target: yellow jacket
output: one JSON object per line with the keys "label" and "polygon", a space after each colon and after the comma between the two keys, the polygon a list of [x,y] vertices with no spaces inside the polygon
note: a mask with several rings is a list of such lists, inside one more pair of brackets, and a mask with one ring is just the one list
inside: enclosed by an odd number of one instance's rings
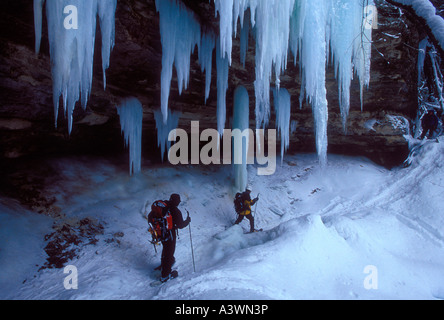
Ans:
{"label": "yellow jacket", "polygon": [[254,200],[245,200],[244,203],[244,207],[247,209],[240,213],[240,215],[245,216],[250,215],[251,213],[251,206],[252,206],[256,203],[257,199],[252,199]]}

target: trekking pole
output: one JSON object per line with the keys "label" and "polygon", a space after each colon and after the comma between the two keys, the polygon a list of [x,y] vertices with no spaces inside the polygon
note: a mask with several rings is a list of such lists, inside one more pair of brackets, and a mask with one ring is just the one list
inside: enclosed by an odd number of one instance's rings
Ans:
{"label": "trekking pole", "polygon": [[[254,214],[252,212],[253,216],[253,220],[254,218],[256,221],[257,214],[257,208],[258,200],[255,205]],[[259,197],[260,193],[257,195],[257,199]],[[257,230],[255,227],[255,231]]]}
{"label": "trekking pole", "polygon": [[[191,246],[192,258],[193,264],[193,268],[194,272],[196,272],[195,265],[194,252],[192,240],[192,235],[190,222],[189,224],[190,241]],[[189,214],[190,215],[188,210],[186,210],[188,215],[189,218]]]}
{"label": "trekking pole", "polygon": [[[258,200],[255,205],[254,213],[253,217],[257,216],[256,215],[257,209]],[[257,196],[258,199],[260,194],[260,192]]]}

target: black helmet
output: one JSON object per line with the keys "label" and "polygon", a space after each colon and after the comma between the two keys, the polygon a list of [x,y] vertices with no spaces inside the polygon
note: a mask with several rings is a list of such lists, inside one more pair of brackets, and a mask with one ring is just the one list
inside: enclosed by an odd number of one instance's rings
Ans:
{"label": "black helmet", "polygon": [[178,194],[172,194],[169,201],[171,206],[177,207],[180,203],[181,202],[180,195]]}

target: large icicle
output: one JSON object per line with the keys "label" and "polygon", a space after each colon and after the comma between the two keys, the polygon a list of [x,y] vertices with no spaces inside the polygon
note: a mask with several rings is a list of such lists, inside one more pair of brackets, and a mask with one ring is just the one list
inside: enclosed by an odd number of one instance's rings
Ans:
{"label": "large icicle", "polygon": [[177,112],[171,112],[171,110],[168,110],[168,119],[166,124],[163,120],[163,115],[161,111],[154,111],[154,116],[156,124],[157,132],[157,136],[158,146],[161,150],[161,158],[163,163],[164,157],[168,152],[171,146],[171,141],[168,140],[169,133],[173,130],[178,128],[179,121],[181,114]]}
{"label": "large icicle", "polygon": [[[321,0],[317,1],[305,0],[214,0],[217,12],[220,16],[220,38],[221,54],[231,59],[231,37],[236,35],[237,23],[240,18],[242,28],[244,24],[244,13],[249,7],[251,15],[251,24],[255,33],[256,45],[256,77],[255,86],[257,127],[267,126],[270,110],[270,82],[274,79],[279,89],[279,76],[286,69],[288,48],[292,51],[301,68],[302,87],[301,99],[306,98],[311,104],[315,120],[316,142],[321,164],[326,164],[328,108],[325,80],[330,44],[340,91],[341,112],[343,117],[344,129],[350,106],[350,85],[355,73],[359,78],[361,90],[361,109],[363,102],[363,91],[370,81],[371,29],[371,19],[375,14],[368,10],[374,8],[374,0],[368,0],[364,3],[356,0]],[[241,59],[244,52],[242,47]]]}
{"label": "large icicle", "polygon": [[[354,27],[350,27],[356,30],[356,37],[353,45],[354,55],[352,62],[352,66],[354,66],[354,71],[359,78],[360,86],[361,109],[363,112],[364,102],[364,92],[368,87],[370,83],[371,68],[372,36],[373,27],[377,21],[377,12],[375,12],[376,8],[373,0],[366,0],[366,6],[357,6],[354,11],[355,16],[354,23]],[[358,17],[363,17],[363,21],[360,22]]]}
{"label": "large icicle", "polygon": [[[108,18],[115,15],[117,0],[98,0],[98,13],[100,22],[100,26],[102,37],[102,68],[104,71],[108,69],[110,64],[110,58],[111,52],[114,47],[115,43],[115,25],[114,20]],[[107,73],[103,72],[103,78],[104,88],[106,88],[106,74]]]}
{"label": "large icicle", "polygon": [[35,41],[35,52],[38,54],[40,50],[42,35],[43,14],[43,10],[44,0],[34,0],[33,6],[34,10]]}
{"label": "large icicle", "polygon": [[[327,44],[327,28],[328,14],[330,10],[330,0],[311,1],[307,0],[301,0],[300,6],[296,6],[292,16],[298,21],[293,23],[294,26],[298,26],[299,30],[293,30],[292,43],[291,47],[298,50],[300,57],[300,61],[302,72],[302,80],[303,86],[301,90],[301,95],[305,93],[305,96],[312,106],[315,123],[315,127],[316,143],[320,164],[325,166],[327,159],[327,133],[328,111],[328,104],[326,94],[326,84]],[[302,47],[298,48],[300,43],[302,43]],[[301,13],[296,10],[303,10]],[[294,52],[295,56],[298,53]]]}
{"label": "large icicle", "polygon": [[[331,30],[330,39],[336,77],[338,81],[340,107],[344,130],[346,132],[346,123],[348,118],[350,106],[350,88],[355,70],[352,66],[356,66],[356,72],[360,80],[362,93],[364,87],[369,84],[369,67],[368,63],[371,52],[371,33],[371,29],[366,25],[362,25],[364,21],[362,17],[364,12],[363,5],[360,1],[350,0],[333,0],[331,22]],[[369,0],[369,4],[374,3]],[[361,106],[363,102],[361,98]]]}
{"label": "large icicle", "polygon": [[256,106],[256,120],[257,128],[267,126],[270,114],[270,84],[273,74],[278,89],[280,85],[280,75],[286,69],[287,63],[287,56],[289,43],[290,29],[290,19],[294,6],[295,0],[262,0],[257,3],[255,18],[256,42],[256,79],[255,84]]}
{"label": "large icicle", "polygon": [[206,72],[205,98],[205,103],[206,103],[210,93],[211,84],[212,76],[212,71],[213,53],[215,46],[215,38],[213,34],[209,33],[205,33],[202,35],[201,42],[199,48],[199,64],[200,62],[202,72]]}
{"label": "large icicle", "polygon": [[[233,157],[239,156],[239,160],[235,158],[233,162],[235,185],[236,191],[245,191],[248,181],[247,163],[248,159],[249,136],[247,135],[245,141],[243,138],[236,141],[242,143],[241,147],[234,144],[232,149],[236,148],[237,152],[233,149]],[[237,129],[242,132],[247,129],[249,129],[249,96],[247,91],[244,86],[240,86],[235,89],[234,98],[233,123],[233,132]],[[241,151],[241,161],[240,161],[239,151]]]}
{"label": "large icicle", "polygon": [[242,23],[241,35],[240,40],[240,61],[242,64],[245,69],[246,57],[248,49],[249,39],[250,23],[247,21],[243,22]]}
{"label": "large icicle", "polygon": [[280,84],[279,78],[282,71],[286,69],[287,58],[290,30],[290,19],[294,6],[295,0],[214,0],[216,9],[220,16],[220,39],[221,53],[222,57],[228,57],[229,61],[229,65],[231,65],[232,38],[236,33],[238,21],[239,19],[243,28],[241,36],[243,46],[241,55],[242,63],[244,63],[245,43],[247,40],[245,33],[248,35],[248,31],[249,25],[244,23],[244,14],[246,9],[250,8],[251,16],[251,24],[255,27],[256,35],[256,79],[255,84],[256,106],[256,117],[257,127],[264,127],[268,124],[270,113],[270,82],[274,76],[277,88]]}
{"label": "large icicle", "polygon": [[118,114],[120,117],[120,121],[122,133],[124,134],[125,144],[129,149],[130,166],[129,164],[130,175],[141,171],[141,161],[142,139],[142,132],[143,110],[141,103],[135,98],[130,98],[123,102],[122,105],[117,107]]}
{"label": "large icicle", "polygon": [[225,128],[226,120],[226,95],[228,88],[229,65],[229,61],[227,56],[223,57],[223,53],[221,51],[219,42],[217,42],[216,47],[216,55],[217,77],[217,128],[221,137]]}
{"label": "large icicle", "polygon": [[205,104],[209,96],[211,86],[212,64],[212,57],[215,46],[216,36],[211,32],[203,32],[200,25],[193,12],[186,7],[180,0],[156,0],[156,7],[160,17],[160,29],[162,48],[161,98],[161,111],[163,115],[163,121],[166,125],[168,116],[168,107],[173,68],[173,64],[177,74],[179,94],[188,88],[190,73],[190,58],[196,46],[198,47],[199,61],[202,71],[206,71],[205,100]]}
{"label": "large icicle", "polygon": [[220,16],[220,33],[219,42],[220,54],[221,58],[227,58],[230,66],[231,64],[232,42],[234,20],[233,17],[233,12],[234,0],[215,0],[216,16],[218,12]]}
{"label": "large icicle", "polygon": [[330,46],[335,68],[336,76],[338,80],[341,112],[345,131],[350,105],[350,86],[355,73],[359,78],[361,90],[361,109],[363,102],[363,92],[365,87],[369,85],[370,79],[370,70],[372,23],[368,8],[374,8],[373,0],[368,0],[365,8],[363,2],[352,0],[324,0],[316,1],[300,0],[296,3],[291,22],[290,47],[294,56],[299,58],[302,76],[301,102],[304,96],[312,106],[315,122],[316,142],[321,164],[326,164],[327,141],[328,104],[326,96],[325,78],[326,74],[325,70]]}
{"label": "large icicle", "polygon": [[224,53],[231,57],[231,38],[236,32],[238,19],[240,19],[242,29],[241,38],[242,47],[241,58],[243,64],[249,25],[244,20],[245,9],[250,8],[251,16],[251,24],[255,27],[256,49],[256,79],[255,83],[256,109],[256,125],[258,128],[267,126],[270,114],[270,83],[274,77],[278,89],[281,81],[279,79],[282,72],[286,69],[287,57],[290,35],[290,20],[293,10],[295,4],[295,0],[240,0],[231,1],[215,0],[216,8],[220,15],[220,25],[221,45],[225,45],[221,50],[223,55]]}
{"label": "large icicle", "polygon": [[176,71],[178,80],[179,94],[181,94],[183,89],[187,89],[189,80],[190,66],[190,57],[196,46],[200,44],[201,38],[201,30],[200,25],[190,10],[185,7],[181,1],[175,0],[156,0],[155,4],[160,17],[160,29],[162,48],[162,62],[161,85],[161,108],[164,123],[167,123],[168,113],[168,106],[172,75],[174,64]]}
{"label": "large icicle", "polygon": [[281,164],[283,163],[284,153],[288,150],[289,146],[290,138],[290,128],[291,106],[291,98],[289,92],[283,88],[273,90],[274,98],[274,103],[276,115],[276,126],[280,136],[281,142]]}
{"label": "large icicle", "polygon": [[[91,91],[92,83],[94,50],[97,15],[99,15],[102,33],[103,70],[104,75],[109,63],[109,54],[114,43],[114,27],[116,4],[116,0],[92,0],[88,1],[78,0],[52,0],[46,2],[46,13],[48,24],[48,32],[52,70],[53,88],[53,97],[55,117],[55,125],[57,126],[58,113],[60,96],[62,96],[65,115],[68,120],[68,131],[72,131],[72,116],[76,103],[81,99],[82,108],[86,107]],[[36,39],[36,53],[39,50],[41,40],[43,0],[34,0],[34,7]],[[68,24],[71,15],[73,15],[72,19],[78,22],[74,25]]]}

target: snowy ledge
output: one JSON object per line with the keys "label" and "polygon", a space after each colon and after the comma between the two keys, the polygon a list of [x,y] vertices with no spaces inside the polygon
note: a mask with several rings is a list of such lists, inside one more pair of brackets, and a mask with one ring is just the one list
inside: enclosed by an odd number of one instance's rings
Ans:
{"label": "snowy ledge", "polygon": [[428,0],[387,0],[387,2],[396,6],[409,10],[413,10],[418,18],[424,19],[428,27],[430,28],[431,34],[439,45],[441,50],[444,51],[444,19],[436,14],[436,9],[432,3]]}

